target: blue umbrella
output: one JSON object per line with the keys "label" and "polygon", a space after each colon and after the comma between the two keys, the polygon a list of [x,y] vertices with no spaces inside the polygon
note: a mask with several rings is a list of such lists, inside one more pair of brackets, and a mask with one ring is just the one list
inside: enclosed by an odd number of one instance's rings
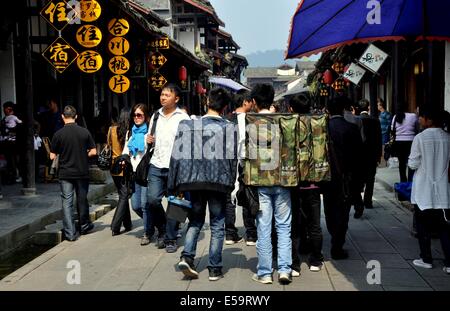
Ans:
{"label": "blue umbrella", "polygon": [[401,40],[411,38],[415,40],[450,40],[450,28],[447,24],[450,20],[450,1],[446,0],[381,0],[377,1],[371,0],[302,0],[292,20],[291,31],[286,58],[292,58],[306,56],[348,44],[359,42],[367,42],[379,40]]}

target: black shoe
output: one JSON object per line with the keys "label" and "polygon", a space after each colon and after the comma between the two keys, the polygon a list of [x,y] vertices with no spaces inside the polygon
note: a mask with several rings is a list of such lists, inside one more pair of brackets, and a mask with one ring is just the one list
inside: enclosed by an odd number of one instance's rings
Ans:
{"label": "black shoe", "polygon": [[223,278],[223,274],[221,268],[208,268],[209,270],[209,281],[216,281],[222,278]]}
{"label": "black shoe", "polygon": [[94,224],[93,223],[89,223],[86,225],[82,226],[81,233],[82,235],[86,235],[87,234],[94,228]]}
{"label": "black shoe", "polygon": [[349,255],[347,251],[343,249],[338,249],[340,250],[331,250],[331,255],[332,259],[337,260],[339,260],[348,259]]}
{"label": "black shoe", "polygon": [[[132,230],[132,226],[131,226],[127,228],[126,226],[124,232],[128,232]],[[151,236],[153,236],[152,234]]]}
{"label": "black shoe", "polygon": [[121,232],[119,231],[112,231],[112,236],[116,236],[121,234]]}
{"label": "black shoe", "polygon": [[362,207],[358,207],[356,208],[355,206],[355,210],[354,217],[356,219],[360,219],[362,217],[364,210],[364,208]]}
{"label": "black shoe", "polygon": [[369,209],[373,209],[373,205],[370,201],[370,203],[364,203],[365,207],[365,208]]}
{"label": "black shoe", "polygon": [[179,263],[178,262],[178,267],[183,274],[188,277],[197,279],[198,277],[198,273],[195,268],[194,263],[192,259],[186,257],[182,257]]}

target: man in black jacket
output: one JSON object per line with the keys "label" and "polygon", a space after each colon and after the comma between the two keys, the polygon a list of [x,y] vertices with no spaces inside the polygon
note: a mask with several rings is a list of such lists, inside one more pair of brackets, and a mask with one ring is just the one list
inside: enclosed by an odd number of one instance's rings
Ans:
{"label": "man in black jacket", "polygon": [[347,231],[352,198],[351,197],[353,181],[359,179],[358,172],[360,168],[362,141],[360,132],[357,126],[346,121],[343,116],[344,107],[348,99],[344,97],[340,97],[333,100],[327,107],[330,116],[329,127],[330,143],[329,147],[330,153],[331,181],[324,186],[324,208],[327,228],[331,236],[331,257],[336,260],[348,258],[348,253],[343,248]]}
{"label": "man in black jacket", "polygon": [[[365,140],[363,142],[363,161],[361,167],[363,171],[362,180],[365,187],[364,192],[364,198],[363,200],[365,208],[373,208],[372,199],[376,173],[376,169],[381,160],[382,152],[381,127],[380,122],[378,118],[374,118],[369,115],[370,105],[369,100],[364,99],[359,102],[360,118],[362,121]],[[355,218],[361,217],[355,211]],[[362,210],[360,214],[362,215]]]}
{"label": "man in black jacket", "polygon": [[209,252],[209,281],[216,281],[223,277],[222,268],[222,254],[225,232],[225,216],[227,195],[233,190],[236,178],[237,162],[237,135],[234,124],[222,118],[221,114],[232,99],[226,90],[219,88],[210,91],[208,102],[208,112],[202,119],[193,121],[189,120],[182,121],[179,125],[170,163],[168,179],[168,187],[170,192],[189,192],[192,206],[188,216],[189,223],[184,246],[178,267],[187,277],[198,278],[198,273],[195,268],[194,261],[199,233],[205,221],[206,208],[208,204],[210,218],[211,238]]}

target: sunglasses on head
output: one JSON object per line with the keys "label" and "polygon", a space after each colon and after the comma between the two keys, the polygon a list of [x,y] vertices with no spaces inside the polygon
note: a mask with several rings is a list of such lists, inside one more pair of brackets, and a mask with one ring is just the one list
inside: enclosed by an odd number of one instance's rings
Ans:
{"label": "sunglasses on head", "polygon": [[136,118],[143,118],[144,116],[144,114],[139,113],[135,113],[133,116]]}

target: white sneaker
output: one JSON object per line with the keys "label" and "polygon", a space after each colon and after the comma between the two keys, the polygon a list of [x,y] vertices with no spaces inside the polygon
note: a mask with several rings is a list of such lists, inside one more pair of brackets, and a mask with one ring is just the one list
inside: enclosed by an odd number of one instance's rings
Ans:
{"label": "white sneaker", "polygon": [[413,261],[413,263],[415,266],[427,269],[431,269],[433,268],[432,264],[426,263],[421,259],[417,259]]}
{"label": "white sneaker", "polygon": [[321,271],[323,264],[319,264],[321,265],[311,265],[310,267],[310,271],[314,272],[318,272]]}
{"label": "white sneaker", "polygon": [[253,241],[247,240],[246,243],[247,246],[256,246],[256,241]]}
{"label": "white sneaker", "polygon": [[294,277],[300,277],[300,272],[293,269],[292,268],[291,276]]}
{"label": "white sneaker", "polygon": [[443,271],[448,274],[450,274],[450,267],[443,267]]}

